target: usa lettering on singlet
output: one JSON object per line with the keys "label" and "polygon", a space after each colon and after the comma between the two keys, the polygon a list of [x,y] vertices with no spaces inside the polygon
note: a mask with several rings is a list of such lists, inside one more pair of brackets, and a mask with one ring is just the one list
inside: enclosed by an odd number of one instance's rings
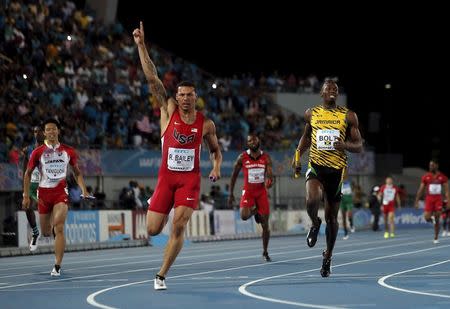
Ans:
{"label": "usa lettering on singlet", "polygon": [[337,169],[341,169],[347,166],[347,156],[345,151],[339,151],[334,148],[334,142],[340,139],[344,141],[346,137],[346,130],[348,125],[346,119],[348,109],[344,107],[338,106],[332,109],[327,109],[322,106],[317,106],[311,109],[311,125],[312,131],[311,136],[310,159],[311,162],[317,165],[325,166]]}
{"label": "usa lettering on singlet", "polygon": [[186,124],[181,118],[178,109],[176,109],[171,118],[168,126],[161,139],[162,145],[162,162],[160,171],[163,172],[169,171],[182,172],[199,172],[201,143],[204,118],[203,114],[199,112],[196,112],[196,118],[193,124]]}

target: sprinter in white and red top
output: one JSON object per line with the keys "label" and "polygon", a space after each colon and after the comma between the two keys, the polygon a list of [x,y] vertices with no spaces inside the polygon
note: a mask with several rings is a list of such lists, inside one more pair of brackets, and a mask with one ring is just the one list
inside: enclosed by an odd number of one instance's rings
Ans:
{"label": "sprinter in white and red top", "polygon": [[394,185],[392,176],[388,176],[385,180],[385,184],[381,186],[377,196],[382,203],[382,207],[384,216],[385,228],[384,238],[386,239],[395,237],[395,204],[397,203],[399,209],[401,207],[401,203],[399,193],[399,188]]}
{"label": "sprinter in white and red top", "polygon": [[44,135],[46,139],[44,144],[35,149],[31,154],[24,176],[23,207],[28,209],[30,202],[30,194],[29,196],[31,177],[32,171],[37,167],[40,173],[40,179],[37,193],[38,201],[38,210],[40,217],[40,227],[43,235],[47,237],[53,235],[55,239],[54,247],[55,249],[55,265],[51,273],[52,276],[60,276],[60,270],[65,248],[64,226],[68,210],[68,194],[66,181],[68,165],[71,165],[78,184],[82,190],[83,196],[88,197],[85,183],[77,164],[77,154],[73,148],[59,143],[60,123],[54,119],[49,119],[44,122]]}
{"label": "sprinter in white and red top", "polygon": [[154,280],[154,290],[166,290],[165,276],[177,256],[183,245],[185,228],[194,210],[198,207],[200,188],[200,149],[203,138],[211,152],[212,168],[209,177],[213,182],[220,178],[220,169],[222,158],[218,142],[214,123],[195,110],[197,96],[194,83],[188,82],[182,82],[177,87],[176,100],[167,97],[166,91],[161,81],[157,75],[157,70],[150,58],[144,42],[144,29],[141,21],[140,26],[132,32],[137,46],[142,67],[150,88],[153,97],[161,109],[161,126],[162,160],[157,184],[149,205],[147,216],[147,230],[150,235],[156,235],[160,233],[168,219],[168,215],[172,208],[175,208],[172,228],[164,256],[163,263]]}

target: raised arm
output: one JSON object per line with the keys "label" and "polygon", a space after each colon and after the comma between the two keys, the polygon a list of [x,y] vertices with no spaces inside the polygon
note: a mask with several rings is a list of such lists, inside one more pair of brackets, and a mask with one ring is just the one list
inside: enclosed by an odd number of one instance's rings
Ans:
{"label": "raised arm", "polygon": [[134,40],[138,48],[139,56],[143,71],[148,82],[152,93],[159,107],[166,113],[168,118],[168,107],[167,94],[165,89],[162,83],[157,74],[157,70],[148,53],[144,40],[144,29],[142,21],[140,23],[140,27],[135,29],[133,33]]}
{"label": "raised arm", "polygon": [[234,168],[230,179],[230,189],[229,187],[230,192],[228,193],[230,193],[228,201],[228,205],[231,207],[234,202],[235,198],[234,197],[234,189],[236,181],[237,178],[242,167],[242,154],[240,154],[236,160],[234,164]]}

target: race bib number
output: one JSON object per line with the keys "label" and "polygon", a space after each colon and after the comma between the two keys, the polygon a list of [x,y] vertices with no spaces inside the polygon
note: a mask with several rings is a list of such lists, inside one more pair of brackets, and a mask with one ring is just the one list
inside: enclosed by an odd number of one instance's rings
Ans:
{"label": "race bib number", "polygon": [[340,134],[339,130],[327,129],[318,129],[316,135],[316,141],[317,149],[320,150],[335,150],[334,146],[334,142],[338,140],[340,136]]}
{"label": "race bib number", "polygon": [[441,194],[442,190],[442,188],[441,184],[430,184],[428,188],[428,190],[429,194],[433,195],[437,195]]}
{"label": "race bib number", "polygon": [[248,170],[248,182],[251,183],[263,183],[264,181],[264,177],[265,169],[263,168],[253,168]]}
{"label": "race bib number", "polygon": [[395,197],[396,191],[394,188],[385,188],[383,192],[383,204],[386,205],[393,201]]}
{"label": "race bib number", "polygon": [[169,147],[168,154],[167,162],[169,170],[174,171],[191,171],[194,169],[195,149],[185,149],[175,148]]}
{"label": "race bib number", "polygon": [[58,162],[46,164],[43,169],[44,172],[47,179],[51,181],[58,181],[61,179],[66,177],[67,168],[67,164],[63,161],[64,162]]}

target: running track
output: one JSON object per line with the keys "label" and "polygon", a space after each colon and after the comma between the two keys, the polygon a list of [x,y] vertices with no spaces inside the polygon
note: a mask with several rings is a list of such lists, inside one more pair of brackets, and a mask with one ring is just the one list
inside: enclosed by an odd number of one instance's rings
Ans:
{"label": "running track", "polygon": [[51,278],[49,274],[53,263],[53,255],[42,255],[0,258],[0,308],[16,308],[212,308],[216,309],[259,308],[354,308],[450,308],[450,237],[444,237],[438,245],[432,244],[431,229],[399,230],[396,238],[384,240],[381,232],[362,231],[351,234],[348,240],[338,239],[333,260],[332,275],[328,278],[322,278],[319,273],[325,236],[321,235],[315,248],[307,248],[304,236],[272,237],[269,247],[273,263],[263,263],[261,257],[261,243],[260,239],[199,243],[192,243],[184,247],[167,277],[168,291],[153,291],[153,278],[161,263],[163,247],[143,247],[66,253],[60,278]]}

